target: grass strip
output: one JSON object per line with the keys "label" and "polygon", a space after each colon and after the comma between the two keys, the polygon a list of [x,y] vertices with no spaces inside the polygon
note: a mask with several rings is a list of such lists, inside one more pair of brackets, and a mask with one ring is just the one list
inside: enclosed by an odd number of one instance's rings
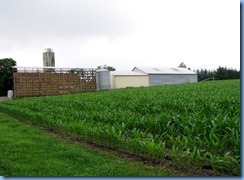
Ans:
{"label": "grass strip", "polygon": [[147,166],[137,162],[129,162],[123,159],[117,157],[111,153],[101,152],[97,150],[86,148],[63,139],[49,134],[43,130],[23,123],[5,114],[0,113],[0,173],[1,176],[171,176],[175,174],[162,168]]}

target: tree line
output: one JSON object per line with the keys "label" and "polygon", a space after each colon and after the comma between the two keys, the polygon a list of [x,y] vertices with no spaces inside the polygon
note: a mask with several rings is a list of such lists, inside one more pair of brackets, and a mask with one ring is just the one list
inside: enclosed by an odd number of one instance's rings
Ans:
{"label": "tree line", "polygon": [[[223,67],[219,66],[216,70],[209,70],[205,69],[195,70],[197,71],[193,70],[193,71],[197,73],[198,79],[198,81],[202,81],[211,79],[216,80],[221,80],[236,79],[240,79],[240,69],[239,71],[235,69],[231,68]],[[177,67],[182,68],[186,68],[190,70],[192,70],[184,64],[184,62],[181,62],[179,66]]]}
{"label": "tree line", "polygon": [[196,70],[195,72],[197,73],[198,77],[198,81],[201,81],[213,78],[215,80],[221,80],[236,79],[240,79],[240,69],[239,71],[235,69],[224,67],[219,66],[216,70],[210,70],[204,69]]}

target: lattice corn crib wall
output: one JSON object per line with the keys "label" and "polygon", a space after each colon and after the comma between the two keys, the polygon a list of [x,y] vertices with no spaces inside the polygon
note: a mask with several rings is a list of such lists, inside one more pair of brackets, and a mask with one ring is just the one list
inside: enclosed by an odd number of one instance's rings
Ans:
{"label": "lattice corn crib wall", "polygon": [[85,78],[83,79],[80,77],[72,73],[59,73],[45,72],[43,73],[13,73],[14,83],[14,97],[40,96],[43,95],[51,95],[66,94],[83,92],[92,91],[96,91],[96,83],[95,72],[91,72],[91,74],[90,79]]}

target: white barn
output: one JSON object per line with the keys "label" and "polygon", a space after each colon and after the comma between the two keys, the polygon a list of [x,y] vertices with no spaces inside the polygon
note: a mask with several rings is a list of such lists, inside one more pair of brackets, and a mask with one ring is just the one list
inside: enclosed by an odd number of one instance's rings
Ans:
{"label": "white barn", "polygon": [[175,68],[149,67],[134,67],[133,72],[138,72],[147,74],[148,78],[149,86],[160,85],[173,84],[177,84],[188,83],[197,82],[197,73],[194,72],[185,68]]}
{"label": "white barn", "polygon": [[190,83],[197,82],[197,73],[194,72],[185,68],[172,68],[152,67],[134,67],[132,71],[126,71],[122,72],[118,71],[111,71],[110,74],[111,89],[117,88],[136,87],[143,87],[159,85],[176,84]]}

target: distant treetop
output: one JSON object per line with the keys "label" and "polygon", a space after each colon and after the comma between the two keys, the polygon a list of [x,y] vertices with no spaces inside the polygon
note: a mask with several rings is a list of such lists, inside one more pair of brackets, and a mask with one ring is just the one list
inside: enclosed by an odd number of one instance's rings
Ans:
{"label": "distant treetop", "polygon": [[11,58],[3,58],[5,59],[0,59],[0,96],[6,96],[8,90],[12,90],[13,86],[13,72],[12,67],[15,66],[16,66],[16,61]]}
{"label": "distant treetop", "polygon": [[110,71],[116,71],[116,69],[114,67],[105,65],[104,66],[100,65],[101,66],[97,66],[97,69],[106,69]]}
{"label": "distant treetop", "polygon": [[179,66],[177,67],[182,68],[186,68],[187,66],[183,63],[185,62],[181,62]]}

